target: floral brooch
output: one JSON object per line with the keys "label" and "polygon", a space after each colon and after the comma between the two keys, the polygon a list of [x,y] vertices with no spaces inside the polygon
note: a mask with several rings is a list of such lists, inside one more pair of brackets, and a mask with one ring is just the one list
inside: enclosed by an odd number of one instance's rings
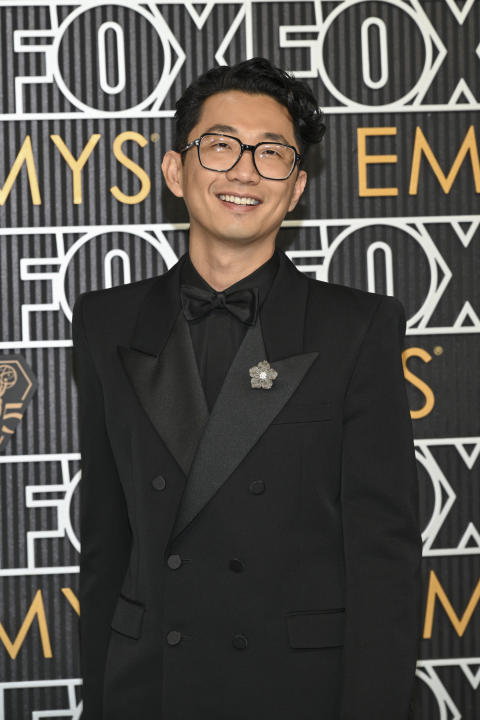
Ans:
{"label": "floral brooch", "polygon": [[273,383],[272,382],[278,375],[277,371],[273,369],[267,361],[263,360],[258,363],[257,365],[250,368],[249,372],[251,379],[251,384],[252,388],[257,388],[270,389]]}

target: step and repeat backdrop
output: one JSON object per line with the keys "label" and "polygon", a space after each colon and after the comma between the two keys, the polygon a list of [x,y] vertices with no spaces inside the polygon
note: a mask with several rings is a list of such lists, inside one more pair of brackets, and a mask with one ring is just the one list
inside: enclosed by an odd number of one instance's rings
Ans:
{"label": "step and repeat backdrop", "polygon": [[480,2],[476,0],[354,0],[158,2],[3,1],[0,5],[0,505],[0,719],[80,718],[82,691],[78,657],[78,524],[80,467],[76,389],[72,376],[71,314],[79,292],[126,283],[165,272],[188,247],[188,218],[183,204],[166,191],[160,167],[163,154],[172,144],[174,102],[194,77],[213,66],[262,55],[310,84],[326,114],[327,135],[310,160],[308,187],[298,208],[285,222],[277,242],[301,270],[312,277],[397,296],[406,307],[408,322],[403,360],[415,437],[424,549],[422,638],[417,666],[415,720],[480,719],[480,371],[480,156]]}

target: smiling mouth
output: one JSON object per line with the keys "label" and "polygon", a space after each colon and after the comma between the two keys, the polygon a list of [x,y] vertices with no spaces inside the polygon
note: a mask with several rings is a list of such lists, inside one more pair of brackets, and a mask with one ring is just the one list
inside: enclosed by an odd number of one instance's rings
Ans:
{"label": "smiling mouth", "polygon": [[260,201],[255,198],[247,196],[239,196],[227,194],[220,194],[216,196],[223,201],[242,206],[248,205],[253,206],[259,205]]}

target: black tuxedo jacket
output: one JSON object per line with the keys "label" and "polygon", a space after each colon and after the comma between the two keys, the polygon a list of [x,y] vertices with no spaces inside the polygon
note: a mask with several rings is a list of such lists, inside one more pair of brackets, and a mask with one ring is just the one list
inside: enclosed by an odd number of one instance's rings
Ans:
{"label": "black tuxedo jacket", "polygon": [[[80,647],[85,720],[405,720],[409,716],[419,639],[421,539],[418,516],[418,494],[412,430],[401,359],[406,319],[402,304],[394,298],[307,278],[281,250],[279,269],[254,327],[249,327],[209,416],[187,324],[179,301],[179,271],[186,255],[163,275],[113,288],[81,293],[73,310],[74,361],[78,387],[81,457]],[[251,388],[249,368],[266,358],[278,373],[271,389]]]}

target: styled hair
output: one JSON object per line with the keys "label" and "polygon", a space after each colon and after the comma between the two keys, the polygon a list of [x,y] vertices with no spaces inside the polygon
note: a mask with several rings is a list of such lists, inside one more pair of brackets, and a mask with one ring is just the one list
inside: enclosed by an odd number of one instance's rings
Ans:
{"label": "styled hair", "polygon": [[304,156],[312,144],[320,143],[325,132],[324,114],[320,108],[310,87],[287,72],[273,65],[266,58],[256,57],[231,66],[221,66],[210,69],[191,83],[176,103],[175,124],[175,142],[174,149],[179,153],[188,142],[189,133],[198,122],[204,101],[214,94],[231,90],[239,90],[247,93],[268,95],[287,108],[293,121],[295,139],[298,144],[300,153]]}

